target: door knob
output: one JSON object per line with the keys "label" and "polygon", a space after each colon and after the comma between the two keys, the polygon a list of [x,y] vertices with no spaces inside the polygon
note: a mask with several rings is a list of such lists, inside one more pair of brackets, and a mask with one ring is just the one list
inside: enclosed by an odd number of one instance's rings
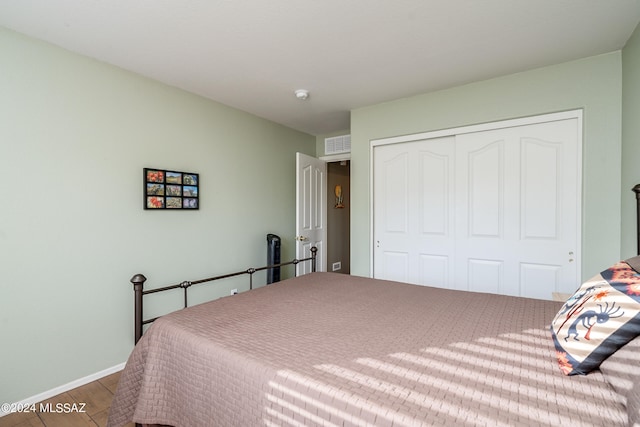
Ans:
{"label": "door knob", "polygon": [[295,240],[300,241],[306,241],[310,240],[305,236],[302,236],[303,235],[299,236],[296,236]]}

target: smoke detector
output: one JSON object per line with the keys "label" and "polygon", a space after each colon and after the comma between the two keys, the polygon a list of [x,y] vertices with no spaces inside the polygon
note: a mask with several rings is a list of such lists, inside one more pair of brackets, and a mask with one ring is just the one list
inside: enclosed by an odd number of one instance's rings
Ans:
{"label": "smoke detector", "polygon": [[308,99],[309,95],[309,91],[304,89],[299,89],[294,92],[297,99],[302,100],[304,100]]}

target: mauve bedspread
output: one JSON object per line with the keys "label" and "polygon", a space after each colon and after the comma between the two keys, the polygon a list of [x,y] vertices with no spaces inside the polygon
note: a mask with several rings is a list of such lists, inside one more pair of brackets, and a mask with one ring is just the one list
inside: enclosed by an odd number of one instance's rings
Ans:
{"label": "mauve bedspread", "polygon": [[548,326],[561,304],[547,301],[448,290],[328,273],[315,273],[168,314],[156,321],[141,339],[127,362],[111,407],[108,425],[114,427],[130,421],[185,426],[335,425],[342,426],[487,425],[627,425],[624,399],[613,391],[599,371],[586,376],[564,377],[558,368]]}

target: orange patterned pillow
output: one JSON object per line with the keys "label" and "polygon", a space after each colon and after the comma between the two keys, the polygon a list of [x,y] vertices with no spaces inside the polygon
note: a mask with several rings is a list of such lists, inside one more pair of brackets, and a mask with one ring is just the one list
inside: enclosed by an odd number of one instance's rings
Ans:
{"label": "orange patterned pillow", "polygon": [[626,261],[621,261],[598,275],[586,281],[562,307],[550,326],[560,368],[565,375],[586,374],[599,367],[602,362],[620,348],[640,334],[640,275]]}

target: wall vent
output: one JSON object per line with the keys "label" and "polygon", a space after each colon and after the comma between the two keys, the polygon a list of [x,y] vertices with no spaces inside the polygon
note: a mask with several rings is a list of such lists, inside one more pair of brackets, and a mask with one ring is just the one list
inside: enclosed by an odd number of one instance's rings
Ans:
{"label": "wall vent", "polygon": [[325,155],[335,154],[342,153],[349,153],[351,150],[351,135],[343,135],[340,136],[325,138]]}

